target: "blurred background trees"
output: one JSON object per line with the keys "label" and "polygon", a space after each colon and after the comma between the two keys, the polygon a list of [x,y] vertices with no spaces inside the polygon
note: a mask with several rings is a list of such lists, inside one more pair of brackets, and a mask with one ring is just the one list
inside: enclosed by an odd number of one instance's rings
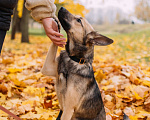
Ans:
{"label": "blurred background trees", "polygon": [[138,24],[144,24],[145,22],[149,22],[150,16],[150,0],[121,0],[123,1],[117,0],[112,0],[114,1],[108,0],[99,0],[95,1],[91,0],[80,0],[80,1],[89,11],[88,15],[87,13],[86,16],[86,17],[91,24],[129,24],[133,23]]}
{"label": "blurred background trees", "polygon": [[[132,2],[130,3],[129,3],[125,0],[119,1],[121,0],[112,0],[114,1],[108,0],[100,0],[96,1],[90,0],[55,0],[55,4],[57,7],[56,15],[58,11],[62,6],[69,10],[71,13],[85,17],[92,24],[97,26],[98,25],[103,25],[108,24],[106,25],[113,24],[143,24],[147,22],[150,22],[150,0],[129,0]],[[24,4],[24,0],[18,0],[18,3],[14,11],[13,20],[12,19],[11,40],[15,39],[15,34],[16,32],[20,32],[22,33],[21,42],[29,42],[29,31],[32,32],[37,35],[40,33],[45,34],[42,25],[33,20],[29,14],[29,11],[25,8]],[[131,10],[130,6],[131,7],[133,8]],[[129,4],[133,3],[132,4],[132,5]]]}
{"label": "blurred background trees", "polygon": [[142,0],[138,2],[135,8],[135,13],[136,17],[140,19],[145,21],[149,21],[150,23],[150,0]]}
{"label": "blurred background trees", "polygon": [[57,14],[60,8],[60,7],[64,7],[68,10],[73,14],[79,15],[83,17],[88,13],[88,10],[85,8],[86,7],[77,2],[74,1],[76,0],[62,0],[64,1],[60,0],[55,0],[55,4],[57,8],[56,14]]}

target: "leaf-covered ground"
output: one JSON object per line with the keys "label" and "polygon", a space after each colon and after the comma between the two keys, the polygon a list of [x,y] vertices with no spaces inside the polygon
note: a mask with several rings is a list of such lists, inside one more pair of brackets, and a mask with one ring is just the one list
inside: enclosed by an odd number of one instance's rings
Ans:
{"label": "leaf-covered ground", "polygon": [[[123,118],[123,112],[132,120],[150,120],[150,51],[150,30],[128,34],[120,35],[108,35],[115,41],[112,45],[105,47],[95,47],[95,56],[93,64],[96,79],[101,90],[102,95],[106,110],[107,116],[107,120],[119,120]],[[59,110],[59,105],[54,88],[54,84],[55,78],[42,75],[40,71],[50,44],[50,40],[45,36],[30,36],[30,44],[20,43],[20,39],[21,35],[17,33],[16,39],[13,41],[10,40],[10,35],[7,34],[2,55],[0,58],[0,104],[24,120],[34,119],[35,120],[55,120],[58,114]],[[13,119],[5,113],[0,110],[0,120]],[[62,50],[60,47],[58,51]]]}

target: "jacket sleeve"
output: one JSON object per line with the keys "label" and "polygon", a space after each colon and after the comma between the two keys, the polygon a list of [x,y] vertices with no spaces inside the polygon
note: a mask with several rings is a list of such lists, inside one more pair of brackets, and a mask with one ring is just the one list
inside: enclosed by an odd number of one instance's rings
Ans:
{"label": "jacket sleeve", "polygon": [[42,19],[48,17],[53,17],[53,18],[55,17],[56,7],[54,3],[54,0],[26,0],[26,1],[25,5],[27,9],[31,11],[31,15],[33,18],[34,19],[39,22],[41,22]]}

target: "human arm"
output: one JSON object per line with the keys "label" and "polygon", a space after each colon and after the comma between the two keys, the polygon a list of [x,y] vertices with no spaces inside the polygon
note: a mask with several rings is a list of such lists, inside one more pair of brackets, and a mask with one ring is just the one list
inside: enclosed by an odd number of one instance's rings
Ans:
{"label": "human arm", "polygon": [[28,10],[31,11],[31,15],[33,18],[35,20],[39,22],[42,22],[42,19],[47,18],[53,18],[55,17],[56,7],[54,3],[54,0],[26,0],[26,1],[25,5]]}
{"label": "human arm", "polygon": [[57,19],[56,15],[55,17],[56,7],[54,3],[54,0],[26,0],[26,8],[31,11],[31,16],[37,21],[42,23],[44,27],[45,31],[47,35],[52,41],[55,45],[62,47],[63,47],[64,44],[65,46],[65,38],[59,38],[62,37],[64,36],[58,32],[58,28],[57,23],[52,19],[53,17],[56,21]]}
{"label": "human arm", "polygon": [[51,40],[55,45],[62,47],[64,47],[65,43],[66,44],[65,40],[67,39],[64,38],[59,38],[64,36],[58,32],[59,30],[58,31],[58,26],[56,22],[55,22],[53,18],[44,18],[46,19],[42,19],[42,23],[44,27],[46,34]]}

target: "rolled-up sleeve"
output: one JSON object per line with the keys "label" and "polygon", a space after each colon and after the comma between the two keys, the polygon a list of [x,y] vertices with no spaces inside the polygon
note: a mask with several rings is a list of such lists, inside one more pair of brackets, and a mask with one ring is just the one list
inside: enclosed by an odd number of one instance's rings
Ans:
{"label": "rolled-up sleeve", "polygon": [[26,0],[26,1],[25,5],[28,10],[31,11],[31,15],[33,18],[34,19],[39,22],[42,22],[40,21],[44,18],[51,17],[55,17],[56,7],[54,3],[54,0]]}

